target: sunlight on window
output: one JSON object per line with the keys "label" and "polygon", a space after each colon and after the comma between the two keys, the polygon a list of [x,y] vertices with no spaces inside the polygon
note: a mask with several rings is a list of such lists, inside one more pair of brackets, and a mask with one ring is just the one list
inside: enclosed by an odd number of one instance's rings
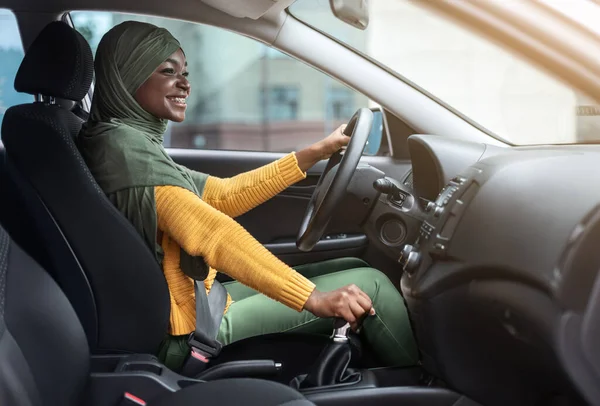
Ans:
{"label": "sunlight on window", "polygon": [[368,106],[368,99],[311,67],[284,54],[247,37],[215,27],[164,18],[128,14],[85,11],[71,13],[75,28],[88,40],[94,52],[102,36],[112,27],[126,20],[144,21],[166,28],[179,40],[186,54],[192,91],[187,103],[186,120],[182,123],[170,123],[164,138],[164,145],[168,147],[208,149],[251,150],[283,152],[299,149],[321,139],[350,118],[358,108]]}
{"label": "sunlight on window", "polygon": [[[515,144],[568,143],[600,139],[600,107],[569,87],[498,46],[419,5],[420,1],[402,0],[375,0],[369,2],[370,22],[366,31],[358,30],[336,19],[332,14],[327,0],[298,0],[289,10],[295,17],[327,33],[357,50],[366,54],[428,92],[492,133]],[[563,10],[573,18],[592,24],[595,30],[600,30],[599,5],[589,0],[543,0]]]}
{"label": "sunlight on window", "polygon": [[600,34],[600,3],[595,0],[537,0],[542,3],[543,3],[561,13],[590,30]]}
{"label": "sunlight on window", "polygon": [[0,9],[0,108],[0,122],[2,121],[5,111],[12,106],[33,101],[31,95],[16,92],[14,88],[14,81],[18,69],[24,56],[23,46],[15,17],[11,11],[4,9]]}

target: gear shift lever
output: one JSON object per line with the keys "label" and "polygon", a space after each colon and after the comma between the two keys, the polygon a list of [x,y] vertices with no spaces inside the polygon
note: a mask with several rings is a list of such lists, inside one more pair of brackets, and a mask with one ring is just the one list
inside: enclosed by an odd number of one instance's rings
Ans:
{"label": "gear shift lever", "polygon": [[351,325],[344,320],[337,317],[334,322],[334,328],[332,338],[333,342],[344,343],[349,341],[348,335],[348,331]]}
{"label": "gear shift lever", "polygon": [[290,385],[298,389],[302,389],[341,384],[347,384],[358,382],[361,376],[359,372],[353,370],[348,368],[351,358],[352,349],[348,335],[351,326],[342,319],[336,319],[334,323],[334,328],[331,341],[320,354],[319,358],[306,376],[299,376],[292,381]]}

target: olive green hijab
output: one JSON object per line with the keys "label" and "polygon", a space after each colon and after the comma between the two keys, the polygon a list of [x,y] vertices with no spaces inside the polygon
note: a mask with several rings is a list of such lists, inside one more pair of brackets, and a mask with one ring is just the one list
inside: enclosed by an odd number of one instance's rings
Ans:
{"label": "olive green hijab", "polygon": [[[207,176],[176,164],[167,153],[162,145],[163,135],[167,127],[167,120],[158,118],[143,109],[133,97],[136,91],[161,63],[180,48],[180,43],[165,29],[146,23],[127,21],[114,27],[103,36],[96,53],[95,66],[96,79],[90,118],[83,127],[78,139],[78,146],[96,181],[115,206],[127,217],[155,254],[158,261],[162,261],[163,252],[157,240],[157,225],[154,187],[168,185],[183,187],[201,197]],[[199,272],[205,276],[206,266],[203,261],[194,261],[182,251],[182,270],[197,277]]]}

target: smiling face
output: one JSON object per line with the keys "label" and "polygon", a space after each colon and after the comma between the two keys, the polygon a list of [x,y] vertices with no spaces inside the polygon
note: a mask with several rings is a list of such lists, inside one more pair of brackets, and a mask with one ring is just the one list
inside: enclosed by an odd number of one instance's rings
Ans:
{"label": "smiling face", "polygon": [[183,51],[179,49],[166,59],[138,89],[135,93],[134,97],[140,106],[148,112],[159,118],[170,120],[176,122],[182,122],[185,118],[185,114],[187,106],[186,101],[191,91],[191,87],[188,80],[187,63]]}

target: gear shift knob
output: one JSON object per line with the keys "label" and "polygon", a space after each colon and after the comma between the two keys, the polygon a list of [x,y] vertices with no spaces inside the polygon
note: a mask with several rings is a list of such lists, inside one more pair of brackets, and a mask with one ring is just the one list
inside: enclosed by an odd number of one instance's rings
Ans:
{"label": "gear shift knob", "polygon": [[336,342],[344,343],[348,341],[348,331],[350,328],[350,324],[345,321],[344,319],[336,318],[334,322],[334,328],[332,336],[333,341]]}

